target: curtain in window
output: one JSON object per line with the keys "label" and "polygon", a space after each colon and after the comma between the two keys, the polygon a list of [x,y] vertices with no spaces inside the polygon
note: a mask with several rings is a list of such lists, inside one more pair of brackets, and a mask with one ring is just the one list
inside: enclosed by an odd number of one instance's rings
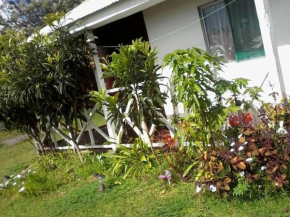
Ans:
{"label": "curtain in window", "polygon": [[[229,61],[235,60],[235,55],[234,44],[231,31],[228,14],[226,8],[222,8],[225,4],[222,0],[221,2],[207,6],[208,7],[201,8],[201,13],[202,17],[205,17],[204,22],[204,26],[207,37],[209,49],[209,52],[214,55],[221,57]],[[219,10],[221,8],[223,9]]]}
{"label": "curtain in window", "polygon": [[[259,57],[265,56],[265,53],[261,34],[257,15],[254,0],[236,0],[234,3],[230,4],[227,8],[232,31],[235,48],[236,61],[239,61]],[[225,0],[226,4],[231,2],[234,0]]]}

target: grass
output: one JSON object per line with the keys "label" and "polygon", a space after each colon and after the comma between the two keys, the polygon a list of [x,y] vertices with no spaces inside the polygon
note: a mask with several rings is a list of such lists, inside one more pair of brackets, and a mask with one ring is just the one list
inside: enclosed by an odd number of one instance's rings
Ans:
{"label": "grass", "polygon": [[99,114],[97,112],[92,118],[92,122],[97,126],[101,126],[106,124],[105,118]]}
{"label": "grass", "polygon": [[3,145],[0,146],[0,176],[1,178],[4,174],[9,175],[15,174],[15,173],[20,171],[28,165],[31,161],[31,160],[37,156],[36,153],[35,149],[30,142],[26,141],[22,141],[24,142],[21,142],[16,145],[11,146]]}
{"label": "grass", "polygon": [[214,196],[201,196],[194,193],[195,188],[193,184],[185,183],[180,183],[161,195],[162,188],[159,182],[134,180],[127,180],[120,185],[116,186],[101,193],[97,192],[97,184],[93,183],[74,183],[75,185],[68,186],[54,193],[36,198],[4,198],[0,199],[0,216],[35,216],[39,217],[44,216],[126,216],[147,216],[185,216],[208,217],[216,216],[217,217],[231,216],[238,217],[242,216],[253,217],[257,216],[262,217],[289,216],[288,210],[290,206],[290,197],[268,198],[262,200],[244,201],[236,199],[231,201],[221,199]]}
{"label": "grass", "polygon": [[[163,217],[174,216],[215,217],[279,217],[290,216],[290,196],[281,194],[276,197],[269,197],[262,199],[243,200],[239,199],[225,200],[213,195],[199,195],[195,193],[195,187],[194,183],[189,183],[181,182],[173,184],[165,189],[161,181],[156,177],[159,175],[150,175],[137,179],[129,179],[125,180],[109,177],[107,177],[107,189],[103,193],[98,192],[98,183],[86,178],[80,179],[75,179],[67,184],[60,187],[55,191],[37,196],[32,196],[28,197],[18,192],[12,195],[0,196],[0,216],[31,217],[82,216],[86,217],[93,216],[110,216],[114,217],[123,216],[129,217],[138,216],[142,217],[159,216]],[[36,157],[35,150],[29,142],[25,141],[13,146],[2,146],[0,149],[0,175],[5,174],[12,174],[20,171]],[[62,176],[55,176],[56,179],[64,178],[66,174]],[[120,181],[121,185],[116,185],[114,181]]]}

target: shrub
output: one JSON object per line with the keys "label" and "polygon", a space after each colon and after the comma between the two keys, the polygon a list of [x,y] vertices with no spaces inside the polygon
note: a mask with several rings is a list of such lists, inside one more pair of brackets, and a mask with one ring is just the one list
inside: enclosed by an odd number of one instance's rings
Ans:
{"label": "shrub", "polygon": [[[181,118],[177,119],[178,134],[181,146],[186,142],[190,142],[203,149],[210,145],[214,147],[217,141],[222,141],[224,137],[223,128],[225,122],[230,112],[235,112],[241,107],[236,105],[239,98],[249,94],[252,99],[257,99],[261,89],[256,87],[252,88],[248,88],[248,80],[241,78],[230,81],[224,79],[218,78],[223,63],[221,59],[212,56],[206,52],[196,48],[184,50],[178,50],[166,56],[162,66],[170,66],[173,71],[173,77],[175,96],[175,103],[183,103],[184,107],[188,114],[187,118]],[[243,106],[248,107],[248,103],[243,99]],[[226,94],[230,96],[226,99]]]}
{"label": "shrub", "polygon": [[290,158],[290,138],[289,133],[290,127],[290,109],[288,100],[284,100],[281,104],[263,104],[259,111],[259,115],[262,121],[258,124],[252,124],[249,120],[251,119],[249,114],[243,115],[241,112],[235,116],[235,123],[230,119],[232,127],[228,131],[228,143],[215,149],[208,150],[202,153],[200,159],[203,165],[199,167],[199,173],[196,178],[198,186],[211,187],[211,191],[216,191],[224,197],[228,195],[250,197],[267,195],[282,189],[287,190],[290,178],[289,174]]}
{"label": "shrub", "polygon": [[[74,136],[73,124],[73,120],[78,117],[82,117],[81,113],[85,105],[85,101],[84,94],[88,93],[89,85],[89,76],[93,74],[90,62],[91,61],[87,44],[83,36],[74,36],[69,33],[68,27],[53,26],[51,26],[54,31],[48,35],[43,35],[39,32],[35,33],[33,37],[28,39],[23,31],[16,32],[8,31],[0,36],[0,47],[1,51],[0,58],[0,120],[8,130],[18,130],[27,134],[42,145],[40,132],[45,132],[47,137],[46,142],[51,146],[50,131],[52,127],[58,127],[61,122]],[[52,17],[60,19],[59,14]]]}
{"label": "shrub", "polygon": [[114,79],[113,87],[120,88],[120,92],[112,96],[108,96],[104,90],[92,93],[92,100],[99,102],[107,107],[109,114],[109,118],[108,119],[116,124],[117,128],[122,129],[126,132],[129,125],[135,132],[139,136],[151,147],[153,153],[152,142],[149,133],[150,128],[152,124],[160,124],[162,119],[165,120],[165,115],[163,111],[163,106],[167,97],[167,93],[162,93],[159,88],[161,76],[157,71],[161,68],[157,64],[157,53],[156,49],[151,49],[149,42],[143,41],[140,39],[136,39],[131,45],[121,46],[118,52],[114,52],[109,58],[105,59],[105,63],[100,65],[104,71],[104,77]]}
{"label": "shrub", "polygon": [[[128,177],[135,177],[147,173],[155,167],[157,167],[159,163],[157,158],[153,154],[147,144],[139,138],[136,138],[133,144],[131,149],[124,146],[120,145],[119,149],[117,149],[115,153],[104,154],[105,157],[107,157],[110,165],[109,172],[113,175],[117,176],[122,175],[124,179]],[[160,152],[158,150],[156,153],[157,157],[160,156]]]}

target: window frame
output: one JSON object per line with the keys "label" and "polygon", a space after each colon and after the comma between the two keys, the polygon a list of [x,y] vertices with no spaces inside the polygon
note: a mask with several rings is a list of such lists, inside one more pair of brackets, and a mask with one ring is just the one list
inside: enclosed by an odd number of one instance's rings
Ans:
{"label": "window frame", "polygon": [[[200,21],[203,33],[205,43],[207,52],[211,53],[208,34],[206,27],[206,25],[204,21],[205,19],[203,16],[202,10],[209,7],[223,2],[225,5],[227,1],[223,0],[215,0],[210,2],[209,2],[202,5],[198,6],[198,11],[200,19]],[[247,61],[259,58],[263,58],[267,55],[259,57],[246,59],[244,60],[239,60],[239,62],[235,56],[235,59],[233,60],[227,60],[227,62],[234,62],[238,63],[240,62]],[[233,35],[232,28],[230,28],[230,33],[233,41],[234,41],[234,37]],[[230,24],[231,22],[230,17],[228,11],[227,12],[227,17]],[[235,42],[233,43],[234,51],[236,53],[236,47]],[[261,35],[263,39],[262,32],[261,34]],[[264,47],[264,43],[263,41],[263,45]],[[227,10],[226,6],[225,9]],[[234,55],[236,56],[236,54]]]}

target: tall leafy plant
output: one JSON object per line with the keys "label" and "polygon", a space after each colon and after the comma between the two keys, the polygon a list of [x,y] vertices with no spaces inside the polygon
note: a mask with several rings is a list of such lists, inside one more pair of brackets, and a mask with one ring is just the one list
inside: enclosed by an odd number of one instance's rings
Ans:
{"label": "tall leafy plant", "polygon": [[[90,58],[87,45],[83,37],[72,36],[69,32],[66,27],[51,26],[56,30],[51,35],[43,35],[37,32],[33,38],[27,39],[24,32],[16,32],[8,31],[4,34],[0,36],[0,47],[1,51],[0,62],[0,69],[1,73],[0,78],[0,118],[8,129],[14,129],[24,131],[33,138],[40,142],[40,131],[45,132],[49,139],[50,131],[52,127],[57,127],[61,124],[68,129],[76,143],[73,119],[79,117],[84,106],[84,95],[88,92],[86,84],[89,73],[92,72],[90,65]],[[56,17],[61,18],[57,14]],[[77,144],[76,149],[78,150]]]}
{"label": "tall leafy plant", "polygon": [[[93,95],[93,99],[99,101],[108,107],[109,115],[109,120],[114,121],[117,126],[126,128],[128,124],[138,131],[147,143],[151,144],[151,140],[149,138],[149,128],[148,126],[159,121],[159,117],[164,117],[163,112],[163,105],[167,96],[166,94],[161,92],[159,88],[161,76],[157,71],[161,68],[156,63],[157,57],[157,53],[155,49],[151,49],[149,43],[139,39],[132,42],[132,45],[122,46],[120,47],[119,52],[116,52],[109,56],[101,66],[104,71],[104,77],[114,79],[113,86],[120,88],[120,93],[114,97],[106,96],[106,93],[101,91],[99,93],[95,92]],[[128,104],[132,106],[127,107]]]}
{"label": "tall leafy plant", "polygon": [[[240,78],[230,81],[218,78],[218,72],[222,70],[223,61],[222,60],[212,56],[206,52],[196,48],[192,48],[185,50],[178,50],[166,56],[163,63],[164,66],[170,66],[173,71],[173,79],[175,95],[175,101],[183,103],[184,107],[187,111],[188,115],[179,125],[182,140],[180,144],[184,144],[185,140],[189,138],[196,145],[200,145],[201,149],[205,147],[209,144],[213,147],[219,142],[223,141],[223,134],[221,130],[230,111],[234,112],[241,108],[236,106],[237,98],[240,94],[249,93],[253,98],[257,98],[260,90],[259,88],[247,88],[248,80]],[[231,97],[227,102],[224,99],[226,93],[230,93]]]}

